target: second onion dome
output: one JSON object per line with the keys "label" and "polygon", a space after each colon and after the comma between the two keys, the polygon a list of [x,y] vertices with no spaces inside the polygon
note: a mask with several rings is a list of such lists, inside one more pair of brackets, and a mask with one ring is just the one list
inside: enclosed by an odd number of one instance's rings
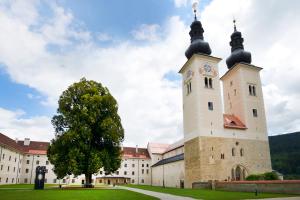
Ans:
{"label": "second onion dome", "polygon": [[234,22],[234,31],[231,36],[230,47],[231,45],[231,55],[226,59],[226,63],[229,70],[231,68],[237,63],[244,63],[251,64],[252,59],[251,58],[251,53],[246,51],[244,51],[244,47],[243,44],[244,40],[242,37],[242,36],[241,32],[237,31],[235,23],[235,19]]}

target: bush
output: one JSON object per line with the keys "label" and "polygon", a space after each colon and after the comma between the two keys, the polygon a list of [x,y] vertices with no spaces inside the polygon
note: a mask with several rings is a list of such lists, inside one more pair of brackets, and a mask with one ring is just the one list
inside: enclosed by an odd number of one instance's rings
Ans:
{"label": "bush", "polygon": [[278,175],[274,172],[267,172],[263,174],[264,176],[264,180],[279,180],[279,179]]}
{"label": "bush", "polygon": [[252,181],[259,180],[279,180],[279,179],[278,175],[274,172],[267,172],[263,174],[256,174],[250,175],[246,177],[246,180]]}

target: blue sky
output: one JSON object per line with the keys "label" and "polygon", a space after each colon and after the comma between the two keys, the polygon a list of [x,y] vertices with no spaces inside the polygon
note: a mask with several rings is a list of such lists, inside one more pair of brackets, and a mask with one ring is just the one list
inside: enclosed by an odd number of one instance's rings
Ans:
{"label": "blue sky", "polygon": [[[109,88],[119,104],[119,111],[125,131],[125,144],[134,146],[138,144],[145,146],[149,141],[170,143],[182,138],[182,103],[181,78],[177,72],[186,61],[184,53],[190,42],[188,31],[194,16],[191,7],[192,0],[149,0],[145,1],[135,0],[122,1],[112,0],[108,1],[100,0],[2,0],[0,4],[0,131],[13,138],[29,137],[36,140],[50,140],[54,136],[50,118],[56,113],[58,96],[71,84],[83,77],[100,82]],[[300,29],[298,25],[300,20],[299,1],[293,0],[288,4],[280,1],[240,0],[201,0],[199,6],[199,16],[204,28],[204,39],[209,42],[213,56],[224,58],[219,67],[221,76],[227,69],[224,61],[230,53],[229,40],[233,30],[232,17],[236,16],[238,30],[242,31],[246,50],[252,53],[253,64],[264,68],[261,73],[267,117],[269,135],[280,134],[300,130],[300,107],[298,101],[300,94],[299,88],[294,86],[300,85],[298,59],[294,56],[299,54],[300,41],[294,39],[300,35]]]}
{"label": "blue sky", "polygon": [[[189,23],[189,22],[193,17],[190,6],[176,7],[172,0],[167,0],[163,1],[157,0],[150,0],[141,2],[140,0],[133,0],[127,1],[113,0],[109,1],[101,0],[78,1],[66,0],[56,1],[58,5],[71,12],[79,25],[81,29],[85,29],[95,36],[100,33],[104,33],[114,38],[118,41],[127,40],[132,40],[132,31],[142,24],[163,24],[171,15],[179,15]],[[27,118],[28,117],[39,115],[44,115],[51,116],[55,113],[56,109],[42,104],[45,99],[45,95],[25,84],[17,83],[11,79],[5,68],[5,65],[0,65],[0,89],[4,95],[0,99],[0,107],[11,110],[21,110],[25,112]],[[44,20],[46,20],[53,15],[48,3],[42,0],[38,6],[39,12]],[[169,72],[164,77],[174,82],[180,78],[180,77],[177,73]],[[61,49],[51,44],[48,47],[48,51],[51,51],[55,53],[61,53]],[[115,44],[112,40],[107,41],[101,41],[97,44],[101,46],[103,45],[108,46]],[[200,7],[204,7],[209,1],[203,1]]]}

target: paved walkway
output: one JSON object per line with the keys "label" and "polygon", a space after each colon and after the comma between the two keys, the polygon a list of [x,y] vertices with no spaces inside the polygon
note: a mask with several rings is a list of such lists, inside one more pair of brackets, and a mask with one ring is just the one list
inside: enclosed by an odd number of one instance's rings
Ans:
{"label": "paved walkway", "polygon": [[194,198],[179,196],[177,196],[169,194],[157,192],[149,191],[150,190],[145,190],[134,188],[119,186],[116,188],[124,189],[140,193],[151,196],[156,197],[162,200],[195,200]]}
{"label": "paved walkway", "polygon": [[300,200],[300,197],[282,197],[278,198],[266,198],[262,200]]}

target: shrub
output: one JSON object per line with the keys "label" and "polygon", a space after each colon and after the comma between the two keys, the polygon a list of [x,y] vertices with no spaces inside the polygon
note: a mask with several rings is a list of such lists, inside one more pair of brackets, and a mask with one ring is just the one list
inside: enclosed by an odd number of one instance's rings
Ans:
{"label": "shrub", "polygon": [[279,179],[278,175],[274,172],[267,172],[263,174],[253,174],[246,177],[246,180],[252,181],[259,180],[279,180]]}

